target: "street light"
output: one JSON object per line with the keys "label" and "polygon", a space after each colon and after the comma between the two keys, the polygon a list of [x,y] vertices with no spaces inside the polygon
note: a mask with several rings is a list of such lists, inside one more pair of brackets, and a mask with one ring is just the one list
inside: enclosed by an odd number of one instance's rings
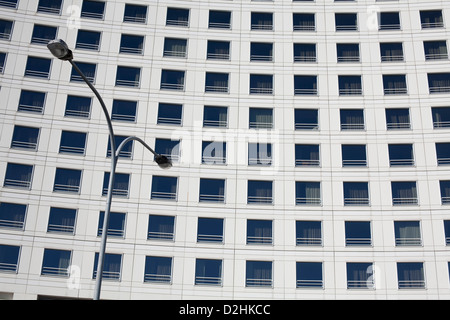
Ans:
{"label": "street light", "polygon": [[164,155],[158,154],[140,138],[133,136],[128,137],[122,141],[120,145],[116,147],[113,128],[111,118],[103,100],[98,92],[78,67],[73,61],[73,54],[72,52],[64,41],[60,39],[51,40],[47,45],[47,47],[54,56],[59,59],[65,61],[69,61],[73,67],[94,93],[99,101],[107,121],[111,148],[111,168],[108,186],[107,198],[103,224],[103,229],[101,241],[101,245],[97,267],[97,273],[94,294],[94,300],[99,300],[100,298],[101,285],[102,281],[104,260],[107,238],[107,228],[109,224],[110,211],[112,199],[112,191],[115,177],[117,162],[122,148],[130,141],[134,140],[139,142],[154,155],[154,160],[161,168],[166,169],[171,167],[172,163],[170,159]]}

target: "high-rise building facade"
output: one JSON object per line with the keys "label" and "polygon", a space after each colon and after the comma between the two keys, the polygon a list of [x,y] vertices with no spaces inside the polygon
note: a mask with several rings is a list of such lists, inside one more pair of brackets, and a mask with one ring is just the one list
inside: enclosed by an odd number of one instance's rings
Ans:
{"label": "high-rise building facade", "polygon": [[92,298],[94,287],[111,159],[106,122],[98,101],[70,64],[53,58],[45,45],[54,38],[64,39],[73,51],[75,62],[100,92],[110,112],[118,142],[131,135],[139,137],[173,161],[173,167],[164,171],[155,164],[152,155],[138,143],[129,143],[120,154],[114,188],[101,299],[338,299],[365,298],[369,299],[450,298],[450,66],[447,47],[450,36],[450,8],[445,0],[334,0],[169,0],[163,1],[127,0],[0,0],[0,299],[33,299],[53,297]]}

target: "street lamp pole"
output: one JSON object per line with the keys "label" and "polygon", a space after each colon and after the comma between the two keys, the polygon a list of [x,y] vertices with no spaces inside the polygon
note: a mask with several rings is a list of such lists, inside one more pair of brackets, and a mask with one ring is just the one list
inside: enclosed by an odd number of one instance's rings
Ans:
{"label": "street lamp pole", "polygon": [[133,136],[128,137],[122,141],[118,148],[116,145],[113,127],[110,115],[103,100],[98,92],[78,67],[73,60],[73,55],[71,51],[63,40],[57,39],[49,42],[47,46],[53,55],[59,59],[65,61],[69,61],[75,70],[81,77],[93,92],[100,103],[108,125],[110,143],[111,147],[111,167],[108,186],[108,190],[102,231],[101,244],[98,261],[96,279],[93,300],[100,300],[101,287],[103,275],[103,270],[106,247],[107,237],[112,199],[115,176],[118,158],[121,151],[128,142],[134,140],[139,142],[154,155],[155,162],[163,169],[170,168],[172,165],[171,161],[166,156],[158,154],[140,138]]}

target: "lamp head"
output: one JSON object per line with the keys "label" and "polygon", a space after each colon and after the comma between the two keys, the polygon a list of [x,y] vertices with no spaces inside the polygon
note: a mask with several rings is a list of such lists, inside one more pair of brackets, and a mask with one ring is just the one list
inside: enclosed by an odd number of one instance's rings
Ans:
{"label": "lamp head", "polygon": [[51,41],[47,44],[47,47],[53,55],[57,58],[61,60],[69,60],[73,59],[73,55],[67,44],[62,40],[60,39],[56,39]]}
{"label": "lamp head", "polygon": [[158,154],[154,157],[155,162],[159,165],[159,167],[163,169],[167,169],[171,167],[172,167],[172,163],[170,159],[164,155]]}

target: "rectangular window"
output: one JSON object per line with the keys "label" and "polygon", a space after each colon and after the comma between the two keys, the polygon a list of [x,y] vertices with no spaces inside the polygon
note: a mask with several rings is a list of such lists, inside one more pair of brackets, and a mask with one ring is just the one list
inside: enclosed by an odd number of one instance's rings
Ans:
{"label": "rectangular window", "polygon": [[[103,268],[102,279],[120,281],[121,276],[122,254],[117,254],[105,253],[104,258],[104,263]],[[99,255],[96,251],[94,262],[93,279],[96,279]]]}
{"label": "rectangular window", "polygon": [[37,11],[37,12],[44,13],[55,14],[59,15],[61,13],[62,1],[63,0],[39,0]]}
{"label": "rectangular window", "polygon": [[174,241],[175,220],[174,216],[150,215],[149,214],[148,231],[147,239],[152,240],[167,240]]}
{"label": "rectangular window", "polygon": [[56,232],[69,233],[74,234],[75,230],[75,225],[77,209],[73,209],[52,207],[51,207],[50,210],[48,224],[47,228],[47,232]]}
{"label": "rectangular window", "polygon": [[206,72],[205,81],[205,92],[210,93],[228,93],[229,91],[229,74],[227,73],[220,73]]}
{"label": "rectangular window", "polygon": [[19,259],[20,251],[20,246],[18,246],[4,245],[0,244],[0,272],[17,272],[18,268]]}
{"label": "rectangular window", "polygon": [[345,75],[347,76],[340,75],[339,77],[338,75],[339,89],[339,95],[362,95],[362,80],[360,75]]}
{"label": "rectangular window", "polygon": [[203,125],[205,127],[227,127],[228,125],[228,108],[226,107],[214,106],[204,106]]}
{"label": "rectangular window", "polygon": [[219,164],[226,164],[226,142],[214,141],[202,141],[202,163],[210,165]]}
{"label": "rectangular window", "polygon": [[318,93],[317,80],[317,76],[315,75],[294,75],[294,94],[297,95],[317,95]]}
{"label": "rectangular window", "polygon": [[444,60],[448,59],[448,54],[446,40],[441,40],[443,41],[424,41],[424,47],[425,59],[428,60]]}
{"label": "rectangular window", "polygon": [[47,249],[47,247],[44,251],[43,262],[42,264],[41,275],[58,276],[69,277],[69,267],[71,263],[71,256],[72,252],[67,250]]}
{"label": "rectangular window", "polygon": [[344,206],[368,206],[370,203],[369,199],[369,195],[368,182],[343,182],[344,192]]}
{"label": "rectangular window", "polygon": [[308,181],[298,181],[295,183],[296,187],[296,205],[307,205],[312,206],[310,205],[316,206],[321,205],[321,191],[320,182]]}
{"label": "rectangular window", "polygon": [[3,74],[4,73],[6,60],[7,53],[3,52],[0,52],[0,74]]}
{"label": "rectangular window", "polygon": [[318,110],[319,109],[295,109],[294,112],[295,130],[319,130]]}
{"label": "rectangular window", "polygon": [[81,11],[81,18],[85,18],[102,20],[104,19],[105,3],[106,2],[100,1],[83,0]]}
{"label": "rectangular window", "polygon": [[401,289],[425,289],[424,267],[422,262],[397,262],[397,266],[398,288]]}
{"label": "rectangular window", "polygon": [[0,19],[0,40],[11,40],[12,31],[13,27],[13,21],[6,20],[2,19]]}
{"label": "rectangular window", "polygon": [[[96,64],[91,63],[77,62],[77,65],[81,71],[86,77],[90,83],[94,83],[95,79],[96,71]],[[83,78],[79,75],[73,67],[72,66],[71,78],[70,76],[70,81],[75,82],[84,82]]]}
{"label": "rectangular window", "polygon": [[177,189],[178,179],[177,177],[157,176],[153,176],[152,180],[151,199],[158,200],[166,200],[177,201]]}
{"label": "rectangular window", "polygon": [[450,220],[444,220],[443,223],[444,223],[444,227],[445,241],[447,246],[449,246],[450,244]]}
{"label": "rectangular window", "polygon": [[422,244],[420,226],[420,221],[394,221],[395,237],[395,242],[396,246],[421,246]]}
{"label": "rectangular window", "polygon": [[157,123],[159,124],[172,125],[181,126],[182,124],[182,119],[183,105],[181,104],[163,103],[159,103],[158,108],[158,116]]}
{"label": "rectangular window", "polygon": [[317,62],[317,58],[316,45],[315,43],[294,43],[293,47],[294,51],[294,62]]}
{"label": "rectangular window", "polygon": [[341,130],[364,130],[365,128],[364,115],[364,110],[362,109],[341,109],[340,114]]}
{"label": "rectangular window", "polygon": [[[122,145],[122,150],[120,151],[119,156],[121,158],[128,158],[128,159],[132,158],[134,141],[132,140],[127,142],[123,147]],[[115,135],[114,138],[116,147],[117,149],[120,145],[128,136],[121,136]],[[108,139],[108,144],[106,157],[111,157],[111,141],[112,140]]]}
{"label": "rectangular window", "polygon": [[440,180],[440,188],[441,200],[441,204],[444,205],[450,204],[450,180]]}
{"label": "rectangular window", "polygon": [[355,13],[335,13],[335,23],[336,31],[357,31],[358,29],[357,18],[357,14]]}
{"label": "rectangular window", "polygon": [[445,165],[449,165],[450,163],[450,143],[436,143],[435,146],[436,151],[437,161],[438,166]]}
{"label": "rectangular window", "polygon": [[45,45],[50,41],[57,38],[57,27],[55,27],[44,25],[35,24],[33,30],[31,41],[32,44]]}
{"label": "rectangular window", "polygon": [[187,27],[189,26],[189,9],[177,8],[168,7],[167,10],[166,22],[166,26],[170,26]]}
{"label": "rectangular window", "polygon": [[73,154],[84,155],[86,146],[86,138],[87,134],[82,132],[67,131],[63,130],[61,134],[61,138],[59,150],[59,153],[68,153]]}
{"label": "rectangular window", "polygon": [[273,61],[273,43],[253,42],[251,42],[250,47],[250,61]]}
{"label": "rectangular window", "polygon": [[209,21],[208,26],[209,28],[226,29],[231,29],[231,11],[226,11],[210,10],[209,13]]}
{"label": "rectangular window", "polygon": [[117,66],[116,80],[115,83],[116,86],[131,87],[138,88],[140,85],[140,77],[141,69],[136,67]]}
{"label": "rectangular window", "polygon": [[296,246],[322,246],[322,221],[296,221]]}
{"label": "rectangular window", "polygon": [[450,93],[450,73],[428,73],[428,78],[429,92],[430,94],[441,93]]}
{"label": "rectangular window", "polygon": [[185,71],[167,70],[162,70],[161,78],[161,82],[160,89],[169,90],[173,90],[182,91],[184,90],[185,76]]}
{"label": "rectangular window", "polygon": [[147,15],[147,6],[141,5],[136,5],[127,3],[125,5],[123,22],[140,23],[144,24],[146,23]]}
{"label": "rectangular window", "polygon": [[[115,175],[114,182],[112,190],[112,194],[113,196],[124,197],[128,197],[129,195],[130,174],[124,173],[116,173]],[[110,173],[105,171],[104,175],[102,192],[102,196],[106,196],[108,192]]]}
{"label": "rectangular window", "polygon": [[27,62],[24,76],[39,78],[48,79],[50,75],[51,59],[28,56]]}
{"label": "rectangular window", "polygon": [[225,179],[214,179],[200,178],[199,202],[212,202],[225,203]]}
{"label": "rectangular window", "polygon": [[195,285],[203,285],[222,286],[222,260],[202,259],[196,259],[195,281]]}
{"label": "rectangular window", "polygon": [[273,15],[272,13],[260,12],[252,12],[251,15],[251,30],[273,30]]}
{"label": "rectangular window", "polygon": [[248,187],[247,204],[273,204],[273,196],[272,191],[273,181],[266,181],[248,180]]}
{"label": "rectangular window", "polygon": [[345,221],[345,232],[346,246],[371,246],[372,242],[371,235],[371,225],[370,221]]}
{"label": "rectangular window", "polygon": [[272,232],[273,224],[273,220],[252,220],[248,219],[247,222],[247,244],[260,244],[265,245],[273,243],[273,230]]}
{"label": "rectangular window", "polygon": [[145,265],[144,278],[144,282],[149,282],[171,284],[172,266],[172,258],[168,257],[146,256]]}
{"label": "rectangular window", "polygon": [[249,128],[252,129],[272,129],[273,127],[273,109],[271,108],[249,108]]}
{"label": "rectangular window", "polygon": [[12,9],[16,9],[17,8],[18,0],[4,0],[0,1],[0,6],[3,7]]}
{"label": "rectangular window", "polygon": [[197,242],[216,242],[223,243],[224,237],[224,220],[217,218],[203,218],[199,217],[198,219],[197,238]]}
{"label": "rectangular window", "polygon": [[383,75],[383,82],[384,94],[386,95],[407,94],[407,92],[406,75]]}
{"label": "rectangular window", "polygon": [[393,43],[380,43],[380,49],[381,61],[384,62],[404,61],[403,46],[401,42],[395,42]]}
{"label": "rectangular window", "polygon": [[373,265],[372,263],[365,263],[357,262],[351,263],[347,262],[347,289],[374,289]]}
{"label": "rectangular window", "polygon": [[68,117],[89,118],[90,116],[90,112],[92,99],[91,97],[87,97],[68,95],[67,97],[65,111],[65,116]]}
{"label": "rectangular window", "polygon": [[422,29],[435,28],[440,28],[444,27],[443,17],[442,12],[442,10],[423,10],[425,11],[420,11],[420,13],[421,25]]}
{"label": "rectangular window", "polygon": [[11,148],[31,150],[35,151],[37,149],[40,130],[39,128],[28,127],[15,125],[14,128],[12,140],[11,144]]}
{"label": "rectangular window", "polygon": [[317,167],[320,166],[320,147],[319,145],[311,144],[312,145],[306,144],[296,144],[295,147],[295,165],[298,166],[313,166]]}
{"label": "rectangular window", "polygon": [[411,144],[389,144],[388,146],[390,166],[414,166],[414,160],[413,145]]}
{"label": "rectangular window", "polygon": [[10,187],[17,188],[30,189],[31,185],[33,170],[33,165],[29,165],[13,163],[8,163],[7,165],[4,183],[4,187]]}
{"label": "rectangular window", "polygon": [[403,182],[391,182],[392,196],[392,202],[394,206],[401,205],[418,205],[418,200],[416,182],[414,181],[407,181]]}
{"label": "rectangular window", "polygon": [[[109,237],[118,237],[123,238],[125,235],[125,231],[126,213],[118,212],[110,212],[110,214],[107,235]],[[105,213],[104,211],[100,211],[99,218],[97,233],[97,236],[102,236],[103,230],[104,215]]]}
{"label": "rectangular window", "polygon": [[155,143],[155,152],[158,154],[164,155],[174,162],[178,162],[180,158],[180,140],[174,140],[168,139],[156,138]]}
{"label": "rectangular window", "polygon": [[82,170],[60,168],[56,168],[54,184],[53,191],[55,192],[59,192],[80,193],[81,183]]}
{"label": "rectangular window", "polygon": [[132,54],[142,55],[143,54],[144,46],[144,36],[137,35],[122,34],[121,39],[119,53]]}
{"label": "rectangular window", "polygon": [[296,262],[296,288],[323,288],[323,271],[322,262]]}
{"label": "rectangular window", "polygon": [[386,124],[387,130],[410,129],[411,129],[410,118],[410,113],[408,108],[388,108],[385,110],[386,118]]}
{"label": "rectangular window", "polygon": [[450,107],[432,107],[433,126],[435,129],[440,128],[446,128],[450,127]]}
{"label": "rectangular window", "polygon": [[342,166],[345,167],[363,166],[367,166],[366,147],[366,145],[343,144],[341,147],[342,153]]}
{"label": "rectangular window", "polygon": [[399,12],[380,12],[379,15],[379,29],[380,31],[387,30],[400,30],[401,28],[400,20],[400,16]]}
{"label": "rectangular window", "polygon": [[27,210],[27,205],[14,203],[0,202],[0,227],[12,228],[19,229],[23,229],[25,221],[25,218]]}
{"label": "rectangular window", "polygon": [[76,44],[76,49],[80,49],[98,51],[100,46],[101,32],[86,30],[79,29],[78,32]]}
{"label": "rectangular window", "polygon": [[222,41],[208,40],[207,45],[207,59],[222,60],[229,60],[230,58],[230,42],[228,41]]}
{"label": "rectangular window", "polygon": [[273,94],[273,75],[251,74],[250,75],[250,94]]}
{"label": "rectangular window", "polygon": [[313,13],[293,13],[293,30],[296,31],[314,31],[316,30],[315,21],[315,14]]}
{"label": "rectangular window", "polygon": [[246,261],[246,287],[272,287],[273,280],[272,277],[272,261]]}
{"label": "rectangular window", "polygon": [[187,56],[187,39],[171,38],[165,38],[164,43],[163,56],[166,57],[173,57],[186,58]]}
{"label": "rectangular window", "polygon": [[111,118],[114,121],[121,121],[134,122],[136,121],[137,101],[133,101],[121,100],[114,99],[113,102]]}
{"label": "rectangular window", "polygon": [[248,165],[264,165],[268,166],[272,165],[272,144],[268,143],[249,143],[248,146]]}
{"label": "rectangular window", "polygon": [[338,43],[337,45],[336,43],[337,55],[337,62],[360,62],[360,53],[359,44],[357,43]]}

